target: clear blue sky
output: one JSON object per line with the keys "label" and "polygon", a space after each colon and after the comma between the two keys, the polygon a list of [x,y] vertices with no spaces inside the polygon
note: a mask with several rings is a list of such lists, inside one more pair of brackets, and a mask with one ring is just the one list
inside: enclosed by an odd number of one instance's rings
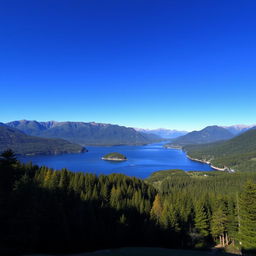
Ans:
{"label": "clear blue sky", "polygon": [[163,127],[190,130],[199,129],[211,124],[224,125],[242,123],[249,124],[256,123],[256,0],[192,0],[115,0],[58,0],[0,0],[0,122],[24,119],[71,121],[89,121],[104,122],[136,127],[151,128]]}

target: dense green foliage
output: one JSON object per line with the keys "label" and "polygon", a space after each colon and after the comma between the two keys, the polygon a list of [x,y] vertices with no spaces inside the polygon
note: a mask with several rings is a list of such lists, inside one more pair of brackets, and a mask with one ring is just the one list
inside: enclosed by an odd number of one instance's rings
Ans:
{"label": "dense green foliage", "polygon": [[27,135],[20,131],[0,124],[0,152],[1,152],[7,149],[12,149],[18,154],[49,154],[72,153],[77,153],[85,151],[82,146],[66,141],[62,139],[50,139],[35,137]]}
{"label": "dense green foliage", "polygon": [[9,126],[18,129],[26,133],[26,134],[36,136],[48,138],[59,138],[67,140],[71,142],[79,144],[84,146],[87,145],[139,145],[152,143],[161,140],[161,138],[155,135],[139,132],[132,128],[129,128],[122,126],[107,124],[96,123],[72,122],[46,122],[28,121],[24,120],[22,121],[15,121],[6,124]]}
{"label": "dense green foliage", "polygon": [[153,234],[159,229],[154,226],[150,217],[151,206],[156,193],[155,189],[141,180],[118,174],[114,174],[107,176],[102,175],[98,177],[92,174],[73,173],[66,170],[54,171],[46,167],[39,167],[29,164],[23,165],[7,156],[8,160],[5,155],[0,162],[0,223],[1,227],[0,234],[0,248],[14,248],[18,250],[37,251],[57,251],[61,252],[98,249],[133,244],[149,244],[154,241]]}
{"label": "dense green foliage", "polygon": [[235,136],[231,133],[231,132],[224,128],[217,126],[209,126],[199,131],[194,131],[189,133],[185,135],[173,140],[171,144],[177,145],[181,145],[198,144],[210,143],[218,141],[226,140],[230,139]]}
{"label": "dense green foliage", "polygon": [[252,171],[256,170],[256,130],[252,129],[230,140],[224,142],[220,142],[212,144],[200,145],[192,145],[184,147],[190,157],[202,160],[210,161],[214,166],[223,167],[225,166],[235,170],[248,171]]}
{"label": "dense green foliage", "polygon": [[[74,173],[67,170],[55,171],[46,167],[40,167],[29,164],[24,165],[18,162],[10,150],[2,154],[0,158],[0,248],[12,248],[8,250],[35,252],[61,252],[89,250],[126,246],[157,246],[173,248],[207,248],[216,244],[228,245],[232,243],[238,246],[241,241],[244,249],[249,250],[255,249],[255,238],[256,173],[252,172],[229,173],[219,172],[186,172],[179,170],[173,170],[154,173],[150,178],[145,181],[119,174],[97,176],[78,172]],[[252,181],[244,187],[247,180]]]}
{"label": "dense green foliage", "polygon": [[256,248],[256,184],[249,182],[248,182],[245,187],[240,199],[240,206],[239,210],[240,218],[240,224],[241,226],[239,236],[240,234],[240,238],[243,248],[247,249]]}
{"label": "dense green foliage", "polygon": [[[250,172],[231,173],[221,172],[186,172],[179,170],[169,170],[171,171],[156,172],[147,180],[155,186],[159,192],[157,199],[156,197],[158,210],[157,218],[161,226],[180,234],[182,240],[188,238],[183,242],[198,247],[206,246],[213,242],[218,243],[225,246],[231,243],[238,245],[241,240],[242,248],[249,250],[256,250],[256,172]],[[248,180],[253,181],[245,186]]]}
{"label": "dense green foliage", "polygon": [[124,160],[128,159],[122,154],[117,152],[111,152],[113,153],[109,153],[103,156],[103,159],[106,160],[114,160],[112,159],[117,160]]}

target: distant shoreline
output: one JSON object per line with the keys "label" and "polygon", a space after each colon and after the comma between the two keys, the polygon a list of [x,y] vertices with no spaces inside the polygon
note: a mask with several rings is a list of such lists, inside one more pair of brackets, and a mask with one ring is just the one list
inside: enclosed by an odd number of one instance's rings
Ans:
{"label": "distant shoreline", "polygon": [[225,171],[231,173],[235,172],[234,170],[227,167],[222,168],[214,166],[215,165],[212,165],[210,161],[207,161],[194,158],[191,157],[186,153],[187,158],[193,161],[204,163],[210,165],[211,168],[215,170],[221,171]]}
{"label": "distant shoreline", "polygon": [[167,146],[164,148],[171,149],[178,149],[184,151],[186,155],[186,157],[192,161],[198,162],[210,165],[211,168],[218,171],[225,171],[231,173],[235,172],[234,170],[227,167],[222,168],[214,166],[215,165],[212,165],[210,161],[202,160],[195,158],[190,157],[187,152],[183,150],[182,146]]}
{"label": "distant shoreline", "polygon": [[173,145],[164,145],[164,148],[169,149],[178,149],[182,150],[182,146],[175,145],[177,146]]}

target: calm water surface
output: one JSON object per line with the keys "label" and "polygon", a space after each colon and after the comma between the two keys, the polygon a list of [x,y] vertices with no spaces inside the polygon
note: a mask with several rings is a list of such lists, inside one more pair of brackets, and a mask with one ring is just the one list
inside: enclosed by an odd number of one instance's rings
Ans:
{"label": "calm water surface", "polygon": [[[209,165],[189,160],[183,151],[175,149],[166,149],[161,146],[165,143],[158,143],[144,146],[121,146],[99,147],[88,146],[87,148],[89,152],[78,154],[69,154],[45,156],[44,155],[36,156],[28,156],[19,158],[23,162],[28,162],[32,161],[34,164],[47,166],[56,169],[66,168],[73,171],[77,171],[88,172],[98,174],[103,174],[120,173],[141,178],[146,178],[153,172],[168,169],[182,169],[187,171],[191,170],[204,171],[209,171],[213,170]],[[124,154],[129,160],[122,162],[113,162],[101,160],[102,156],[111,152],[118,152]]]}

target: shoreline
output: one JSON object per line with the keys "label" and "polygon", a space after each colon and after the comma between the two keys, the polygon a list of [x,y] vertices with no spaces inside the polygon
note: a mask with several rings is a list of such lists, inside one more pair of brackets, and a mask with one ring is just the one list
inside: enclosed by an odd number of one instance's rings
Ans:
{"label": "shoreline", "polygon": [[195,158],[190,157],[187,153],[187,152],[183,150],[184,149],[180,146],[175,146],[173,147],[169,146],[164,148],[171,149],[179,149],[185,152],[187,158],[191,160],[192,161],[198,162],[210,165],[211,168],[218,171],[225,171],[229,173],[233,173],[236,171],[227,167],[222,168],[214,166],[215,165],[212,165],[210,161],[202,160]]}
{"label": "shoreline", "polygon": [[210,161],[207,161],[194,158],[190,157],[186,152],[186,157],[192,161],[194,161],[204,163],[210,165],[211,168],[218,171],[225,171],[229,173],[233,173],[235,172],[234,170],[227,167],[222,168],[214,166],[215,165],[212,165]]}
{"label": "shoreline", "polygon": [[207,161],[194,158],[190,157],[186,152],[186,157],[191,160],[194,161],[204,163],[210,165],[211,165],[210,161]]}
{"label": "shoreline", "polygon": [[164,148],[167,149],[178,149],[183,150],[182,147],[183,146],[165,146],[164,144]]}

